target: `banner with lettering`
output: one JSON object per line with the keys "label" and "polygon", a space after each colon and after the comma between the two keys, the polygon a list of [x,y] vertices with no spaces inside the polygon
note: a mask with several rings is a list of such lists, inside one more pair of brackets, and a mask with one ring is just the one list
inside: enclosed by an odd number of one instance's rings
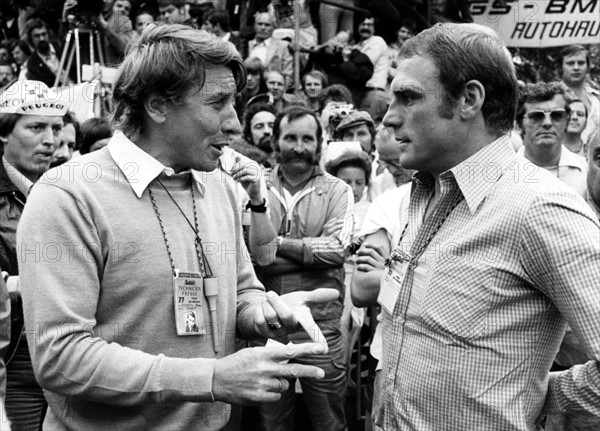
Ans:
{"label": "banner with lettering", "polygon": [[589,44],[600,43],[600,0],[469,0],[469,6],[475,22],[492,28],[496,31],[509,47],[549,47],[576,44]]}

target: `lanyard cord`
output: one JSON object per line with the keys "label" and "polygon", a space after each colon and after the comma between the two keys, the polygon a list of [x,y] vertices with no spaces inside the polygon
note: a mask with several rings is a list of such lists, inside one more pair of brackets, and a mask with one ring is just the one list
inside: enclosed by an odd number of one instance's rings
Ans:
{"label": "lanyard cord", "polygon": [[[429,218],[424,222],[419,231],[411,249],[410,258],[413,266],[431,242],[434,237],[455,208],[465,199],[458,189],[454,191],[453,195],[449,197],[450,201],[448,206],[444,214],[435,225],[432,225]],[[386,261],[386,266],[390,266],[393,261],[402,261],[401,254],[396,250],[399,249],[408,227],[408,222],[407,222],[402,232],[395,250],[394,250]],[[433,214],[429,217],[434,217],[438,218],[438,211],[434,210]]]}
{"label": "lanyard cord", "polygon": [[[212,270],[205,256],[202,245],[201,239],[199,236],[199,229],[196,204],[193,183],[191,183],[191,190],[195,227],[192,224],[179,205],[165,186],[157,178],[157,182],[161,185],[195,233],[195,245],[201,275],[210,277],[213,276]],[[172,271],[174,277],[177,275],[171,250],[166,234],[165,228],[152,191],[151,187],[147,186],[153,207],[155,213],[159,223],[169,258]]]}

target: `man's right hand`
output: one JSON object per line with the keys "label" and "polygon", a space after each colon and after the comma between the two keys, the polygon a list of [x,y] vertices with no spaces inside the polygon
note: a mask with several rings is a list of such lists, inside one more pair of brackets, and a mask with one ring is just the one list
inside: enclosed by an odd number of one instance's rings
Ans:
{"label": "man's right hand", "polygon": [[262,402],[273,402],[281,399],[281,393],[289,388],[288,378],[312,378],[323,379],[324,371],[318,367],[298,364],[281,363],[291,359],[314,354],[322,354],[324,350],[324,345],[315,343],[299,344],[277,345],[265,347],[246,348],[216,361],[213,379],[212,392],[215,400],[235,404],[244,404]]}

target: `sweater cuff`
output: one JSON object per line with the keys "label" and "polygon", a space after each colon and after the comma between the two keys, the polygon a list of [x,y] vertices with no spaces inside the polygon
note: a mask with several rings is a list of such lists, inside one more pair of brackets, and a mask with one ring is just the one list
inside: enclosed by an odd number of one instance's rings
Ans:
{"label": "sweater cuff", "polygon": [[179,392],[183,400],[206,402],[215,402],[212,390],[212,384],[216,359],[195,358],[169,358],[165,357],[160,380],[161,389],[167,393],[172,391]]}

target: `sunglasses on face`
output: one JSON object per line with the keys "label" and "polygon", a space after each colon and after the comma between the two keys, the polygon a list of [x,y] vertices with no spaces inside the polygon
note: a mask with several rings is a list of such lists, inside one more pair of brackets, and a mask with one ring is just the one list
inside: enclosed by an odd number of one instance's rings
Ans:
{"label": "sunglasses on face", "polygon": [[568,116],[566,109],[558,109],[550,112],[542,111],[540,110],[532,111],[526,114],[525,115],[529,122],[534,123],[542,123],[549,114],[551,121],[556,123],[561,122],[566,120]]}

